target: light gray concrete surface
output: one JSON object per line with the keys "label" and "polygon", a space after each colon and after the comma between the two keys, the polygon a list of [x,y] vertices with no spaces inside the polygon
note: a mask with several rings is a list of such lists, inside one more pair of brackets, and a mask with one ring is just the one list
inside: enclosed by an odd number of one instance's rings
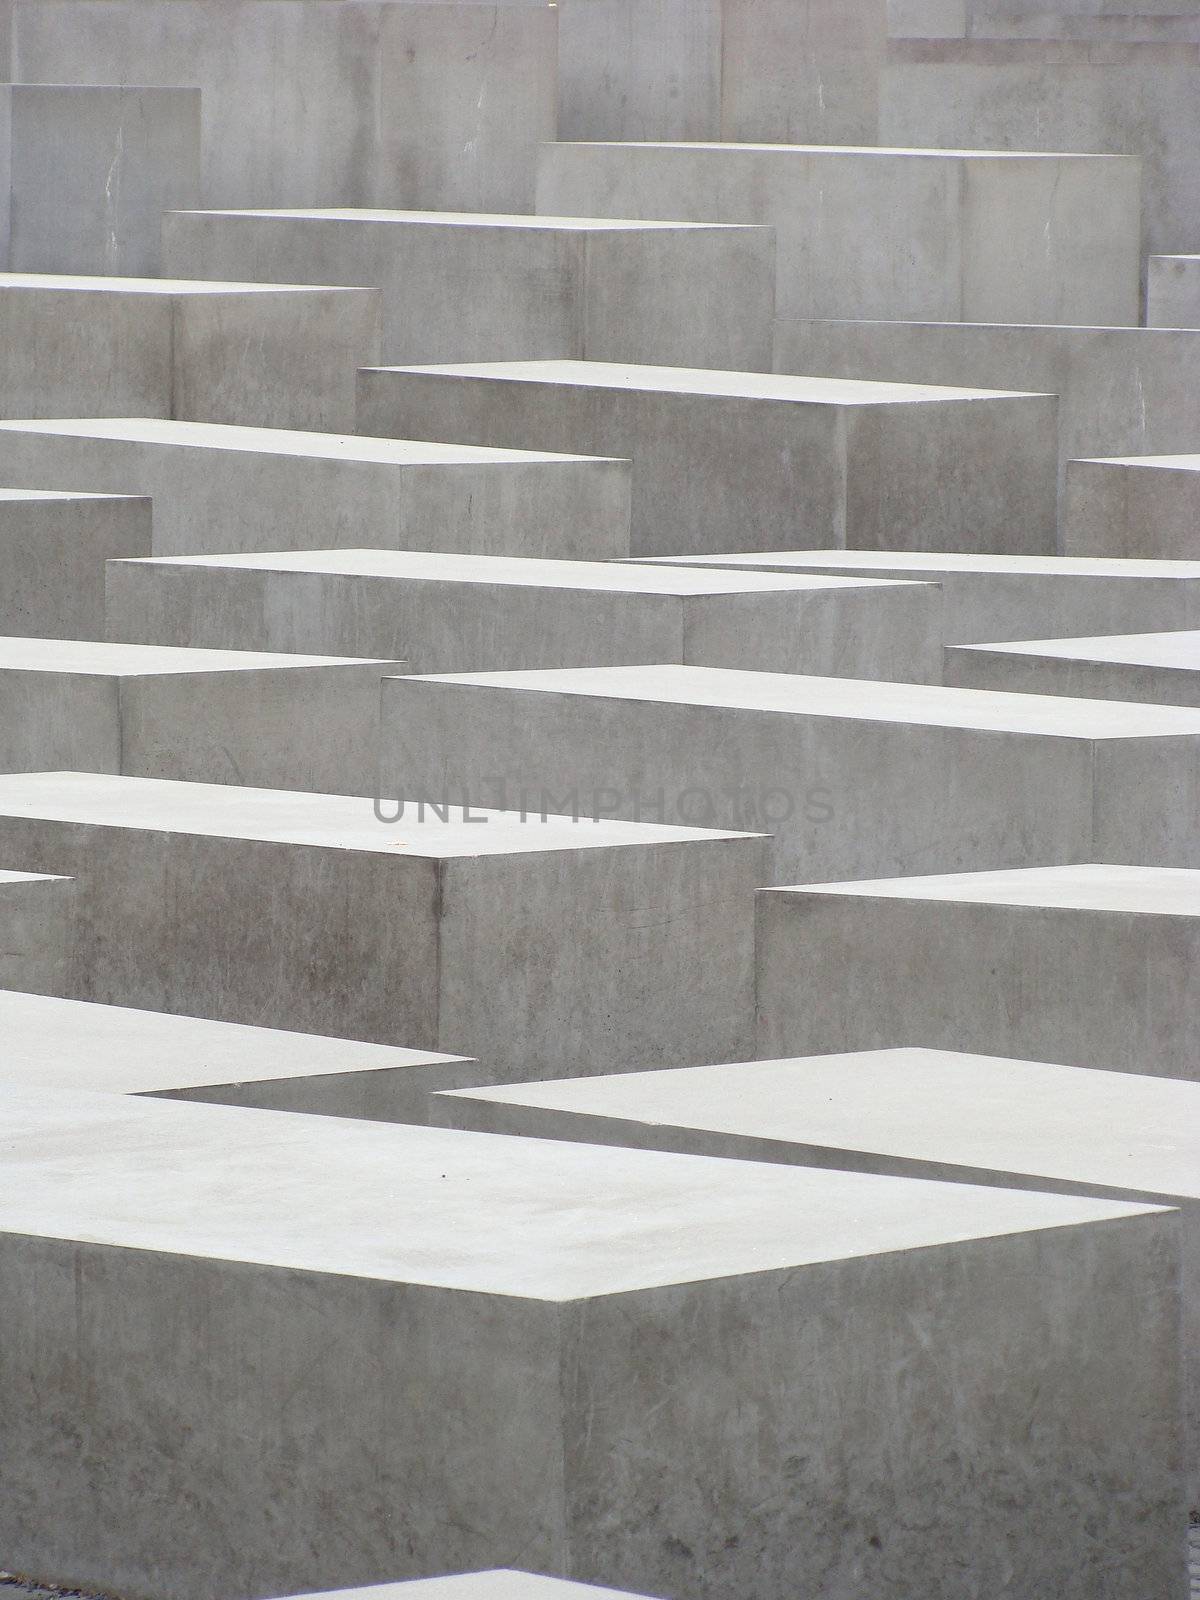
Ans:
{"label": "light gray concrete surface", "polygon": [[[368,1590],[339,1591],[334,1595],[324,1591],[320,1600],[350,1600],[350,1595],[362,1600],[589,1600],[620,1600],[623,1595],[629,1600],[645,1600],[645,1597],[629,1596],[627,1591],[618,1591],[510,1569],[495,1570],[409,1581],[404,1583],[371,1586]],[[315,1595],[303,1600],[318,1600]]]}
{"label": "light gray concrete surface", "polygon": [[385,792],[423,793],[459,804],[525,806],[703,826],[756,828],[774,835],[771,870],[774,883],[1092,860],[1145,861],[1200,868],[1200,845],[1193,822],[1200,793],[1200,713],[1187,708],[671,665],[388,678],[384,684],[381,767]]}
{"label": "light gray concrete surface", "polygon": [[402,659],[410,673],[671,662],[935,682],[942,677],[941,593],[935,584],[694,570],[682,567],[363,550],[112,562],[107,575],[107,630],[109,639],[172,645],[184,642],[219,649],[316,650]]}
{"label": "light gray concrete surface", "polygon": [[898,318],[1009,322],[1137,323],[1140,267],[1140,173],[1138,160],[1127,157],[774,145],[556,143],[542,152],[537,193],[538,212],[772,224],[777,234],[777,314],[782,317]]}
{"label": "light gray concrete surface", "polygon": [[[0,1355],[0,1445],[9,1464],[0,1535],[12,1566],[105,1589],[193,1600],[222,1593],[269,1594],[518,1562],[681,1600],[783,1600],[821,1585],[892,1599],[961,1597],[964,1572],[1006,1571],[1014,1593],[1173,1600],[1184,1582],[1179,1444],[1178,1217],[1112,1200],[952,1185],[132,1098],[6,1091],[1,1104],[10,1153],[0,1172],[0,1266],[14,1293]],[[77,1412],[87,1404],[89,1449],[77,1449]],[[189,1539],[169,1511],[187,1497]]]}
{"label": "light gray concrete surface", "polygon": [[1119,457],[1068,462],[1061,540],[1066,553],[1089,556],[1185,558],[1200,554],[1200,454]]}
{"label": "light gray concrete surface", "polygon": [[946,652],[945,681],[965,687],[1181,705],[1200,706],[1200,630],[1182,630],[1169,632],[1026,640],[1018,643],[950,647]]}
{"label": "light gray concrete surface", "polygon": [[0,990],[0,1081],[7,1086],[138,1095],[386,1121],[426,1123],[431,1092],[478,1083],[482,1069],[476,1061],[430,1052],[80,1001],[49,995]]}
{"label": "light gray concrete surface", "polygon": [[390,362],[556,358],[642,361],[675,365],[764,370],[771,366],[775,268],[773,232],[765,228],[427,211],[308,211],[173,212],[163,219],[165,269],[199,277],[369,284],[381,290],[382,360]]}
{"label": "light gray concrete surface", "polygon": [[798,319],[776,322],[776,368],[783,372],[819,373],[844,378],[1036,390],[1059,395],[1060,484],[1068,461],[1075,457],[1192,450],[1200,436],[1200,330],[893,322],[858,323]]}
{"label": "light gray concrete surface", "polygon": [[0,629],[1,633],[76,639],[104,637],[104,564],[107,559],[149,557],[152,547],[152,508],[149,498],[1,488],[0,493]]}
{"label": "light gray concrete surface", "polygon": [[263,427],[351,431],[354,425],[355,367],[375,359],[380,348],[378,295],[372,290],[109,277],[73,277],[0,273],[0,417],[24,418],[71,415],[159,417]]}
{"label": "light gray concrete surface", "polygon": [[[0,193],[0,260],[12,271],[135,275],[156,274],[160,268],[160,223],[164,210],[196,204],[200,194],[201,94],[190,87],[103,87],[78,84],[0,84],[0,142],[8,147],[0,157],[3,184]],[[7,53],[3,53],[0,76],[7,76]]]}
{"label": "light gray concrete surface", "polygon": [[1200,256],[1151,256],[1148,265],[1147,300],[1147,325],[1153,327],[1177,327],[1200,328]]}
{"label": "light gray concrete surface", "polygon": [[581,450],[628,458],[633,461],[631,555],[665,555],[782,548],[802,542],[852,547],[986,549],[1050,553],[1056,537],[1056,401],[1052,396],[590,362],[534,361],[377,369],[360,371],[358,427],[362,433],[400,437],[456,437],[479,444]]}
{"label": "light gray concrete surface", "polygon": [[448,808],[269,790],[65,772],[0,776],[0,854],[40,871],[51,858],[80,878],[82,940],[71,997],[477,1056],[488,1077],[606,1070],[634,1059],[653,1065],[748,1052],[753,1006],[753,894],[765,877],[766,842],[758,837],[664,826]]}
{"label": "light gray concrete surface", "polygon": [[369,793],[377,773],[381,682],[388,673],[404,669],[404,661],[347,659],[327,656],[198,649],[0,636],[0,772],[68,770],[348,794]]}
{"label": "light gray concrete surface", "polygon": [[941,588],[943,638],[950,645],[1042,637],[1193,628],[1200,625],[1200,562],[1107,560],[1078,557],[985,555],[945,552],[892,552],[832,549],[739,553],[701,557],[666,558],[647,564],[754,573],[806,574],[937,583]]}
{"label": "light gray concrete surface", "polygon": [[265,550],[375,547],[596,559],[629,555],[630,471],[628,462],[448,444],[132,418],[68,419],[0,423],[0,479],[9,485],[96,490],[150,495],[154,502],[154,551],[157,556]]}
{"label": "light gray concrete surface", "polygon": [[1085,864],[1010,871],[821,884],[765,891],[759,895],[758,1054],[765,1056],[877,1048],[910,1039],[927,1045],[1174,1078],[1200,1079],[1195,978],[1200,948],[1200,871]]}
{"label": "light gray concrete surface", "polygon": [[19,989],[52,989],[67,981],[71,970],[80,900],[74,880],[65,876],[0,869],[0,984]]}

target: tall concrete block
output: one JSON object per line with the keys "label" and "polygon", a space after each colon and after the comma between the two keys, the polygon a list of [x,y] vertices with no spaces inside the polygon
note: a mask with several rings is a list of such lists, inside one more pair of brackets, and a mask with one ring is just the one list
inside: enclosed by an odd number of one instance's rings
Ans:
{"label": "tall concrete block", "polygon": [[164,218],[164,258],[170,269],[205,278],[279,279],[298,275],[316,283],[369,284],[380,288],[383,326],[381,359],[390,362],[547,358],[650,361],[668,364],[766,370],[771,364],[775,245],[770,229],[597,219],[545,218],[465,213],[361,210],[290,212],[176,212]]}
{"label": "tall concrete block", "polygon": [[1152,256],[1148,264],[1147,301],[1147,325],[1151,327],[1177,327],[1200,328],[1200,256]]}
{"label": "tall concrete block", "polygon": [[1194,986],[1200,946],[1200,873],[1189,870],[1087,864],[1010,871],[821,884],[767,891],[759,896],[757,1053],[763,1056],[877,1048],[902,1037],[929,1045],[1191,1080],[1200,1078]]}
{"label": "tall concrete block", "polygon": [[350,660],[321,656],[162,648],[143,645],[0,637],[0,771],[70,770],[334,793],[363,793],[373,786],[377,768],[380,685],[386,673],[403,668],[402,662]]}
{"label": "tall concrete block", "polygon": [[[129,1098],[7,1091],[1,1102],[11,1150],[0,1177],[0,1268],[11,1291],[0,1363],[0,1445],[9,1464],[0,1527],[7,1562],[72,1585],[193,1600],[219,1593],[273,1594],[522,1561],[577,1579],[694,1600],[781,1600],[823,1585],[893,1600],[952,1600],[1002,1567],[1014,1592],[1087,1600],[1178,1600],[1185,1512],[1178,1468],[1178,1217],[1111,1199],[1039,1194]],[[76,1447],[84,1407],[90,1449]]]}
{"label": "tall concrete block", "polygon": [[1200,553],[1200,455],[1186,454],[1071,461],[1068,465],[1062,529],[1063,551],[1075,555],[1113,557],[1140,556],[1184,558]]}
{"label": "tall concrete block", "polygon": [[1056,509],[1055,400],[1050,396],[879,384],[590,362],[555,361],[370,369],[359,373],[359,430],[377,435],[460,437],[479,444],[586,450],[633,459],[632,555],[707,553],[735,548],[776,549],[809,541],[849,547],[1054,550]]}
{"label": "tall concrete block", "polygon": [[53,856],[63,871],[79,870],[83,940],[73,997],[479,1057],[486,1075],[605,1070],[631,1058],[654,1064],[702,1059],[716,1048],[745,1054],[752,1020],[754,888],[765,879],[765,840],[743,834],[446,808],[270,790],[71,773],[34,773],[0,777],[0,850],[38,870]]}
{"label": "tall concrete block", "polygon": [[960,321],[1137,323],[1140,262],[1140,182],[1138,160],[1129,157],[813,146],[556,143],[542,151],[536,209],[547,214],[622,216],[771,224],[777,232],[777,314],[783,317],[898,318]]}
{"label": "tall concrete block", "polygon": [[0,417],[22,418],[84,414],[99,416],[150,416],[252,426],[345,431],[353,429],[355,368],[380,349],[378,296],[371,290],[169,280],[0,274]]}
{"label": "tall concrete block", "polygon": [[78,887],[69,877],[0,869],[0,983],[13,988],[52,992],[69,979],[73,965],[79,907]]}
{"label": "tall concrete block", "polygon": [[101,638],[104,634],[104,566],[106,559],[149,557],[152,546],[152,510],[149,498],[0,488],[0,633],[74,639]]}
{"label": "tall concrete block", "polygon": [[690,571],[683,568],[370,551],[114,562],[108,570],[107,630],[110,639],[235,649],[318,649],[350,655],[376,653],[366,642],[392,640],[386,654],[420,672],[677,662],[941,682],[941,596],[935,585]]}
{"label": "tall concrete block", "polygon": [[1028,640],[1017,643],[951,647],[946,653],[946,681],[967,687],[1069,695],[1200,707],[1200,630],[1183,630],[1171,632]]}
{"label": "tall concrete block", "polygon": [[630,470],[627,462],[532,452],[137,418],[77,419],[0,423],[0,479],[9,484],[143,494],[154,500],[154,553],[165,555],[266,550],[380,547],[517,555],[604,558],[629,555]]}
{"label": "tall concrete block", "polygon": [[431,1093],[480,1082],[481,1066],[470,1060],[417,1050],[73,1000],[52,995],[0,990],[0,1023],[5,1045],[0,1061],[0,1082],[8,1087],[84,1091],[225,1104],[383,1121],[426,1123]]}
{"label": "tall concrete block", "polygon": [[1193,818],[1200,792],[1200,715],[1191,709],[684,666],[655,666],[390,678],[385,682],[381,764],[385,789],[444,797],[450,803],[578,810],[580,814],[759,828],[774,835],[771,869],[774,882],[940,870],[1026,865],[1052,860],[1154,860],[1176,866],[1200,865]]}

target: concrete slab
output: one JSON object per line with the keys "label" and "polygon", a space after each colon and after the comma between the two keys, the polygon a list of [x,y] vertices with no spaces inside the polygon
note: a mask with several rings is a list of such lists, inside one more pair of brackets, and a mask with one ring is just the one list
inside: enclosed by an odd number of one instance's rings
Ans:
{"label": "concrete slab", "polygon": [[967,687],[1082,696],[1200,707],[1200,630],[1179,631],[1077,638],[1051,638],[1014,643],[950,648],[946,653],[946,681]]}
{"label": "concrete slab", "polygon": [[152,510],[149,498],[0,488],[0,633],[77,639],[100,638],[104,633],[104,572],[106,559],[149,557],[152,547]]}
{"label": "concrete slab", "polygon": [[919,1039],[928,1045],[1196,1081],[1200,1075],[1194,986],[1200,947],[1200,873],[1190,870],[1086,864],[1035,869],[813,885],[765,892],[759,896],[759,1050],[763,1056],[875,1048],[902,1039]]}
{"label": "concrete slab", "polygon": [[800,542],[869,547],[992,549],[1049,553],[1055,548],[1056,401],[1049,396],[592,362],[538,361],[373,369],[359,372],[359,431],[401,437],[453,435],[480,444],[596,451],[633,459],[632,555],[709,553],[735,548],[776,549]]}
{"label": "concrete slab", "polygon": [[892,552],[830,549],[739,553],[701,557],[665,558],[654,565],[691,566],[706,572],[722,569],[752,573],[807,574],[938,583],[942,592],[943,638],[948,645],[981,643],[987,641],[1200,627],[1200,563],[1075,557],[985,555],[950,552]]}
{"label": "concrete slab", "polygon": [[775,240],[769,228],[446,212],[345,210],[173,212],[162,221],[167,268],[201,277],[276,280],[299,276],[312,282],[373,285],[381,291],[383,361],[394,362],[552,358],[649,361],[676,365],[765,370],[771,367]]}
{"label": "concrete slab", "polygon": [[1137,323],[1140,270],[1140,171],[1133,157],[1033,154],[953,149],[899,149],[757,144],[557,143],[542,151],[536,209],[545,214],[583,214],[769,224],[777,231],[777,315],[791,317],[943,319],[951,321]]}
{"label": "concrete slab", "polygon": [[[627,1591],[617,1591],[509,1569],[413,1580],[398,1584],[375,1585],[366,1590],[338,1591],[336,1600],[349,1600],[350,1596],[370,1596],[374,1600],[574,1600],[646,1600],[646,1597],[630,1597]],[[334,1595],[325,1590],[322,1600],[335,1600]],[[314,1595],[304,1600],[317,1600]]]}
{"label": "concrete slab", "polygon": [[1151,256],[1148,265],[1147,300],[1147,325],[1153,327],[1177,327],[1200,328],[1200,256]]}
{"label": "concrete slab", "polygon": [[64,876],[0,869],[0,984],[20,989],[54,989],[68,978],[72,962],[79,901],[76,882]]}
{"label": "concrete slab", "polygon": [[0,776],[0,851],[38,871],[53,856],[62,872],[78,870],[85,936],[71,997],[477,1056],[489,1077],[604,1070],[634,1058],[651,1064],[704,1059],[715,1047],[745,1054],[753,1018],[753,889],[765,879],[765,840],[687,828],[526,815],[237,787],[66,772]]}
{"label": "concrete slab", "polygon": [[112,562],[108,572],[108,637],[116,639],[229,648],[336,650],[349,655],[372,654],[376,643],[414,672],[676,662],[940,682],[942,667],[940,591],[933,584],[694,571],[684,568],[366,550]]}
{"label": "concrete slab", "polygon": [[389,678],[384,684],[381,765],[385,788],[442,797],[456,804],[515,806],[720,827],[752,827],[773,834],[773,882],[1035,864],[1057,860],[1153,861],[1174,866],[1200,866],[1193,818],[1200,781],[1200,714],[1185,708],[685,666],[648,666]]}
{"label": "concrete slab", "polygon": [[370,791],[377,773],[381,682],[388,673],[404,669],[404,661],[184,648],[0,636],[0,772],[68,770],[350,794]]}
{"label": "concrete slab", "polygon": [[97,416],[150,416],[267,427],[350,431],[354,417],[354,369],[379,351],[379,298],[372,290],[160,279],[0,273],[0,417],[26,418],[84,413]]}
{"label": "concrete slab", "polygon": [[[1183,1574],[1183,1500],[1178,1473],[1178,1218],[1111,1200],[970,1187],[150,1100],[6,1091],[0,1101],[9,1149],[0,1177],[0,1267],[15,1290],[0,1358],[5,1393],[0,1444],[11,1466],[0,1526],[7,1561],[76,1584],[190,1600],[222,1592],[271,1594],[515,1561],[683,1600],[777,1600],[831,1582],[895,1600],[946,1600],[1003,1563],[1024,1592],[1086,1600],[1102,1585],[1115,1600],[1174,1595]],[[166,1509],[187,1500],[187,1549]],[[73,1446],[85,1395],[91,1449]]]}
{"label": "concrete slab", "polygon": [[1062,528],[1063,549],[1072,555],[1186,557],[1200,552],[1200,454],[1182,455],[1150,455],[1074,461],[1068,464]]}
{"label": "concrete slab", "polygon": [[602,558],[629,555],[629,467],[626,462],[546,453],[138,418],[84,419],[0,422],[0,480],[19,486],[103,490],[150,495],[154,501],[155,555],[372,546],[492,554]]}
{"label": "concrete slab", "polygon": [[479,1063],[430,1052],[80,1001],[49,995],[0,990],[0,1027],[5,1045],[0,1060],[0,1083],[13,1088],[86,1091],[214,1103],[384,1121],[427,1123],[430,1093],[479,1082]]}

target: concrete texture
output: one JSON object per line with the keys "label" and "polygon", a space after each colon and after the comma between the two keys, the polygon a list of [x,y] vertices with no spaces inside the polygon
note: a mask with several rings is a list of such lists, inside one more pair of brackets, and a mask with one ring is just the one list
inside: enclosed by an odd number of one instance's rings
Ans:
{"label": "concrete texture", "polygon": [[488,1077],[604,1070],[634,1059],[653,1065],[747,1052],[753,1007],[753,891],[764,879],[765,840],[696,829],[445,808],[268,790],[65,773],[0,777],[0,853],[38,870],[51,858],[80,877],[81,939],[71,997],[476,1056]]}
{"label": "concrete texture", "polygon": [[1050,638],[1014,643],[951,648],[946,652],[945,681],[963,686],[1193,706],[1200,706],[1200,630],[1076,638]]}
{"label": "concrete texture", "polygon": [[581,218],[545,218],[434,211],[310,211],[175,212],[163,219],[166,269],[204,278],[302,279],[320,283],[369,284],[381,290],[383,361],[394,362],[568,358],[765,370],[771,366],[775,242],[771,229]]}
{"label": "concrete texture", "polygon": [[1182,708],[670,665],[390,678],[384,684],[381,768],[386,792],[425,793],[458,804],[576,808],[583,814],[760,829],[775,836],[770,868],[775,882],[1095,860],[1142,861],[1200,868],[1200,849],[1192,823],[1200,784],[1200,713]]}
{"label": "concrete texture", "polygon": [[[9,1465],[0,1523],[7,1561],[60,1580],[184,1600],[224,1593],[273,1594],[522,1561],[579,1579],[691,1600],[780,1600],[818,1587],[899,1600],[961,1597],[963,1571],[1006,1570],[1013,1594],[1174,1600],[1184,1581],[1178,1442],[1178,1218],[1111,1200],[1008,1191],[126,1098],[6,1091],[2,1115],[11,1150],[0,1175],[0,1267],[14,1291],[0,1358],[0,1446]],[[89,1414],[88,1450],[76,1448],[80,1405]]]}
{"label": "concrete texture", "polygon": [[1069,459],[1086,456],[1193,450],[1200,433],[1200,331],[1173,331],[1126,328],[887,322],[856,323],[797,319],[776,324],[776,369],[783,372],[823,373],[835,377],[1036,390],[1059,395],[1060,484]]}
{"label": "concrete texture", "polygon": [[693,571],[684,568],[365,550],[114,562],[108,567],[107,637],[171,645],[184,641],[219,649],[316,650],[352,655],[382,654],[405,661],[408,673],[670,662],[941,682],[941,592],[932,584]]}
{"label": "concrete texture", "polygon": [[182,648],[0,636],[0,772],[69,770],[359,795],[373,788],[377,767],[380,691],[384,675],[405,668],[402,661]]}
{"label": "concrete texture", "polygon": [[891,318],[1010,322],[1137,323],[1140,264],[1140,176],[1138,160],[1126,157],[809,146],[557,143],[542,151],[537,194],[538,212],[771,224],[777,232],[777,314],[782,317]]}
{"label": "concrete texture", "polygon": [[18,989],[51,989],[65,982],[69,974],[79,906],[77,886],[69,877],[0,869],[0,984]]}
{"label": "concrete texture", "polygon": [[992,549],[1049,553],[1054,549],[1056,506],[1056,401],[1049,396],[587,362],[545,361],[366,370],[359,374],[359,430],[394,437],[456,437],[479,444],[581,450],[633,459],[631,554],[638,555],[709,553],[737,548],[776,549],[803,542],[853,547]]}
{"label": "concrete texture", "polygon": [[1200,256],[1176,256],[1151,256],[1148,266],[1147,299],[1147,325],[1153,327],[1177,327],[1200,328]]}
{"label": "concrete texture", "polygon": [[[336,1597],[325,1591],[321,1600],[350,1600],[351,1595],[368,1600],[589,1600],[621,1600],[622,1594],[629,1600],[645,1600],[645,1597],[628,1596],[628,1591],[615,1591],[510,1569],[486,1571],[452,1576],[413,1580],[405,1583],[372,1586],[369,1590],[339,1591]],[[304,1600],[317,1600],[314,1595]]]}
{"label": "concrete texture", "polygon": [[693,565],[706,573],[720,569],[749,573],[813,574],[850,578],[932,582],[941,588],[943,639],[949,645],[1043,637],[1200,627],[1200,563],[924,552],[845,551],[832,549],[750,553],[666,559],[656,565]]}
{"label": "concrete texture", "polygon": [[2,488],[0,492],[0,633],[75,639],[104,637],[104,564],[107,559],[148,557],[152,548],[152,510],[149,498]]}
{"label": "concrete texture", "polygon": [[375,359],[380,348],[378,296],[370,290],[127,278],[0,274],[0,415],[6,419],[74,415],[147,416],[265,427],[351,431],[354,423],[355,367]]}
{"label": "concrete texture", "polygon": [[595,559],[629,555],[629,467],[626,462],[529,452],[133,418],[85,419],[0,423],[0,479],[9,484],[146,494],[154,499],[154,552],[157,556],[266,550],[376,547]]}
{"label": "concrete texture", "polygon": [[1185,558],[1200,554],[1200,454],[1163,455],[1074,461],[1068,464],[1062,528],[1063,548],[1069,554],[1112,557],[1139,556]]}
{"label": "concrete texture", "polygon": [[0,1029],[4,1037],[0,1083],[13,1088],[86,1091],[216,1103],[382,1121],[426,1123],[431,1092],[479,1082],[479,1063],[436,1053],[72,1000],[55,996],[0,990]]}
{"label": "concrete texture", "polygon": [[[54,83],[0,85],[0,219],[0,262],[15,272],[151,275],[160,271],[160,220],[164,210],[196,204],[200,193],[201,96],[198,89],[185,87],[101,87]],[[6,77],[8,56],[4,53],[2,75]]]}
{"label": "concrete texture", "polygon": [[1200,947],[1200,872],[1148,867],[1085,865],[825,884],[766,891],[759,895],[758,1054],[765,1056],[878,1048],[902,1039],[943,1047],[1196,1081],[1200,1076],[1194,986]]}

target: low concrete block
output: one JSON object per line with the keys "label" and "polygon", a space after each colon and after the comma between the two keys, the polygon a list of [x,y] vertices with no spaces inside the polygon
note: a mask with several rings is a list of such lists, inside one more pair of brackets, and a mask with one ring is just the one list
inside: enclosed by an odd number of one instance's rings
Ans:
{"label": "low concrete block", "polygon": [[768,228],[418,211],[175,212],[164,218],[164,258],[169,268],[197,277],[274,280],[297,276],[320,283],[369,284],[381,290],[384,362],[569,358],[765,370],[771,367],[775,239]]}
{"label": "low concrete block", "polygon": [[[9,1465],[0,1528],[6,1562],[74,1586],[193,1600],[219,1593],[272,1594],[522,1561],[588,1580],[691,1600],[781,1600],[831,1583],[891,1600],[950,1600],[1003,1565],[1013,1588],[1075,1600],[1173,1600],[1183,1574],[1179,1448],[1178,1217],[1109,1199],[1020,1192],[122,1097],[6,1090],[0,1099],[9,1150],[0,1179],[0,1268],[11,1291],[0,1361],[0,1446]],[[78,1415],[87,1406],[90,1449],[76,1448]],[[169,1508],[187,1503],[187,1550]]]}
{"label": "low concrete block", "polygon": [[479,1063],[436,1053],[73,1000],[52,995],[0,990],[0,1029],[5,1043],[0,1060],[0,1082],[9,1087],[99,1092],[216,1103],[380,1121],[426,1123],[431,1092],[479,1082]]}
{"label": "low concrete block", "polygon": [[946,651],[946,681],[965,687],[1080,696],[1200,707],[1200,630],[1183,630],[1170,632],[1031,640],[1018,643],[952,647]]}
{"label": "low concrete block", "polygon": [[597,451],[633,459],[632,555],[710,553],[732,548],[777,549],[805,541],[848,547],[986,549],[1050,553],[1054,548],[1056,480],[1055,400],[1050,396],[586,362],[548,361],[366,370],[359,374],[359,430],[396,437],[452,435],[480,444]]}
{"label": "low concrete block", "polygon": [[1149,861],[1200,867],[1200,847],[1192,821],[1200,800],[1200,713],[1184,708],[669,665],[390,678],[384,684],[381,764],[385,789],[442,797],[454,804],[514,806],[716,827],[750,827],[774,834],[771,870],[776,883],[988,866],[1021,866],[1053,860]]}
{"label": "low concrete block", "polygon": [[924,1040],[928,1045],[1196,1081],[1200,1076],[1194,985],[1200,946],[1200,873],[1190,870],[1086,864],[1022,870],[823,884],[773,890],[759,895],[759,1054],[764,1056],[877,1048],[900,1038]]}
{"label": "low concrete block", "polygon": [[279,428],[349,431],[353,428],[355,369],[379,350],[379,299],[372,290],[124,278],[63,277],[0,273],[0,417],[21,418],[70,415],[147,416]]}
{"label": "low concrete block", "polygon": [[154,551],[156,555],[373,547],[599,559],[629,555],[630,470],[627,462],[530,452],[136,418],[55,420],[0,423],[0,480],[28,487],[78,488],[150,495],[154,501]]}
{"label": "low concrete block", "polygon": [[62,871],[79,871],[84,943],[71,997],[477,1056],[488,1077],[604,1070],[634,1058],[652,1064],[703,1059],[714,1049],[746,1054],[753,1006],[753,890],[765,879],[765,841],[757,837],[672,827],[511,814],[248,788],[69,773],[38,773],[0,777],[0,851],[37,869],[53,856]]}
{"label": "low concrete block", "polygon": [[69,978],[73,963],[78,905],[77,885],[68,877],[0,869],[0,984],[18,989],[53,990]]}
{"label": "low concrete block", "polygon": [[758,144],[556,143],[542,150],[536,209],[544,214],[601,215],[767,224],[776,228],[779,317],[903,318],[966,321],[1134,324],[1139,320],[1140,242],[1140,171],[1135,157],[1005,153],[972,149],[897,149]]}
{"label": "low concrete block", "polygon": [[57,769],[352,794],[370,791],[377,771],[380,687],[385,674],[404,668],[403,661],[197,649],[0,636],[0,773]]}
{"label": "low concrete block", "polygon": [[1073,461],[1068,464],[1062,533],[1065,552],[1084,556],[1185,558],[1200,554],[1200,454],[1170,456],[1147,456]]}
{"label": "low concrete block", "polygon": [[409,673],[674,662],[938,682],[942,668],[940,591],[934,585],[820,577],[790,577],[592,562],[547,561],[370,550],[113,562],[108,570],[108,637],[145,643],[192,644],[224,649],[320,649],[347,655],[376,654],[367,641],[391,641],[385,655],[406,661]]}
{"label": "low concrete block", "polygon": [[806,574],[937,583],[941,588],[943,637],[947,645],[1078,635],[1200,627],[1200,562],[1106,560],[1078,557],[982,555],[946,552],[885,552],[835,549],[743,553],[666,559],[654,565],[693,566],[707,572],[718,569],[755,573]]}
{"label": "low concrete block", "polygon": [[1148,265],[1147,304],[1147,326],[1163,328],[1200,328],[1200,256],[1151,256]]}
{"label": "low concrete block", "polygon": [[149,557],[152,547],[152,510],[149,498],[2,488],[0,492],[0,634],[77,639],[102,638],[104,633],[104,564],[107,559]]}

